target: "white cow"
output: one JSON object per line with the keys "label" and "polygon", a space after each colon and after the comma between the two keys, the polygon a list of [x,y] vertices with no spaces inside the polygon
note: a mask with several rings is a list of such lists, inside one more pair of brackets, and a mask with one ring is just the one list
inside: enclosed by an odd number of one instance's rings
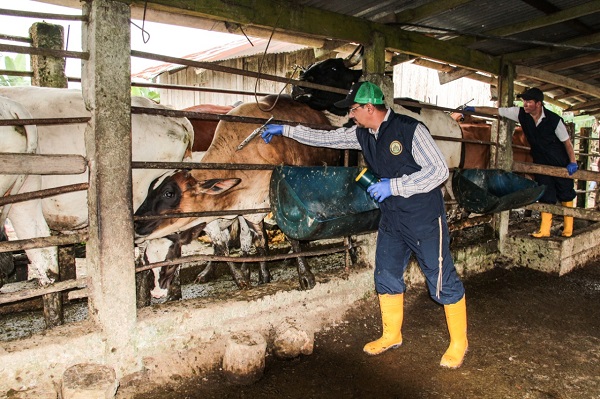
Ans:
{"label": "white cow", "polygon": [[[137,161],[182,161],[185,157],[190,155],[193,142],[193,129],[188,119],[145,114],[133,114],[132,119],[132,160]],[[77,90],[31,87],[0,87],[0,94],[22,104],[34,118],[66,118],[89,117],[90,113],[85,107],[81,92]],[[61,232],[68,232],[86,227],[88,223],[87,191],[59,195],[41,200],[41,206],[43,217],[51,229]],[[86,123],[78,124],[50,125],[38,126],[38,143],[37,154],[77,154],[86,156],[84,138]],[[137,209],[144,200],[149,184],[166,171],[153,169],[137,169],[132,171],[133,183],[133,209]],[[40,185],[42,189],[80,183],[89,181],[87,173],[79,175],[68,175],[42,176]],[[26,218],[15,216],[10,219],[19,238],[24,239],[33,237],[27,234],[19,235],[19,229],[22,224],[31,223],[31,217]],[[165,109],[164,107],[142,97],[132,97],[132,106]]]}
{"label": "white cow", "polygon": [[[32,218],[32,215],[41,215],[41,205],[39,201],[28,201],[19,203],[6,205],[0,208],[0,228],[3,228],[7,218],[18,220],[27,220],[27,223],[20,223],[14,226],[15,234],[20,237],[50,236],[50,230],[42,218]],[[37,149],[38,135],[36,126],[0,126],[0,153],[35,153]],[[40,178],[29,178],[24,175],[0,175],[0,195],[4,196],[17,194],[40,189]],[[40,281],[43,285],[51,282],[51,278],[45,272],[49,264],[56,263],[57,259],[57,248],[44,248],[35,250],[26,250],[27,255],[31,263],[31,269],[41,276]],[[6,120],[15,119],[28,119],[32,118],[31,114],[20,104],[0,95],[0,119]]]}

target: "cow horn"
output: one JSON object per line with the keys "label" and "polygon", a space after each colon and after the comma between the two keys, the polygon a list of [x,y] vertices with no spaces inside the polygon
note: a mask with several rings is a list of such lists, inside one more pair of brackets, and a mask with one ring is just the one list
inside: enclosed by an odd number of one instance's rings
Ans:
{"label": "cow horn", "polygon": [[362,61],[363,55],[364,46],[360,45],[354,49],[354,50],[348,57],[344,59],[344,65],[349,68],[351,68],[355,66],[360,62]]}

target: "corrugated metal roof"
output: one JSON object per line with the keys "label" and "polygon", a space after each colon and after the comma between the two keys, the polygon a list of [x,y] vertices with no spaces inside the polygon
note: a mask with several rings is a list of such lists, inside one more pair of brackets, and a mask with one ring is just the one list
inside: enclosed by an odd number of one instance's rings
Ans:
{"label": "corrugated metal roof", "polygon": [[[350,2],[346,0],[292,0],[296,4],[400,27],[405,30],[414,31],[445,42],[461,36],[466,47],[494,56],[508,56],[516,65],[528,66],[540,71],[548,71],[573,80],[568,90],[556,84],[547,84],[541,79],[521,78],[518,83],[541,87],[565,106],[574,106],[586,101],[597,103],[600,97],[578,89],[575,84],[600,87],[600,57],[599,53],[600,13],[597,0],[483,0],[462,2],[439,0],[368,0],[357,2]],[[558,70],[552,68],[552,64],[568,62],[576,57],[597,55],[597,61]],[[541,23],[542,19],[562,14],[555,22]],[[528,21],[534,21],[542,26],[526,28]],[[511,34],[497,34],[493,31],[500,28]],[[596,106],[594,113],[600,116],[600,107]]]}
{"label": "corrugated metal roof", "polygon": [[[244,38],[200,52],[195,53],[183,56],[182,59],[205,62],[218,62],[227,60],[252,56],[264,53],[268,46],[267,54],[274,54],[297,51],[308,47],[306,46],[293,44],[271,40],[259,38]],[[149,80],[165,72],[185,68],[178,64],[167,63],[148,68],[132,75],[132,78],[139,78]]]}

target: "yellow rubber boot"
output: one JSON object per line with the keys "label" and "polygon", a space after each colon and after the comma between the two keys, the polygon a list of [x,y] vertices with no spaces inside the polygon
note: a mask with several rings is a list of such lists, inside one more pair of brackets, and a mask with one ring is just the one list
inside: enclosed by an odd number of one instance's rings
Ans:
{"label": "yellow rubber boot", "polygon": [[[562,235],[564,237],[571,237],[573,232],[573,226],[574,218],[571,216],[564,216],[563,230]],[[573,207],[573,201],[570,201],[566,202],[562,202],[562,205],[566,207]]]}
{"label": "yellow rubber boot", "polygon": [[383,333],[380,338],[365,345],[363,351],[370,355],[377,355],[384,352],[389,349],[399,347],[402,343],[401,329],[403,320],[403,310],[404,294],[381,294],[379,297],[383,329]]}
{"label": "yellow rubber boot", "polygon": [[444,305],[445,312],[448,329],[450,336],[450,345],[444,354],[441,359],[440,366],[454,369],[461,366],[468,348],[467,331],[467,321],[465,296],[455,304],[448,305]]}
{"label": "yellow rubber boot", "polygon": [[550,237],[550,231],[552,222],[552,218],[553,216],[551,213],[541,212],[541,222],[540,229],[536,232],[531,234],[531,236],[538,238],[546,237]]}

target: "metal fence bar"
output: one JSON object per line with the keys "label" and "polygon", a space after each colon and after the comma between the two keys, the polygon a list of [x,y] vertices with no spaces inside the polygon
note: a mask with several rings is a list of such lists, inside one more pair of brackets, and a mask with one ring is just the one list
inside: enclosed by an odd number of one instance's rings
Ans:
{"label": "metal fence bar", "polygon": [[255,257],[251,256],[239,257],[208,255],[194,255],[182,257],[174,260],[153,263],[140,267],[136,267],[135,272],[139,272],[165,266],[178,265],[178,264],[205,261],[217,261],[241,263],[244,262],[251,262],[268,261],[288,259],[303,257],[317,256],[330,254],[345,251],[354,246],[353,244],[350,248],[342,246],[319,250],[309,251],[276,255],[260,256]]}

